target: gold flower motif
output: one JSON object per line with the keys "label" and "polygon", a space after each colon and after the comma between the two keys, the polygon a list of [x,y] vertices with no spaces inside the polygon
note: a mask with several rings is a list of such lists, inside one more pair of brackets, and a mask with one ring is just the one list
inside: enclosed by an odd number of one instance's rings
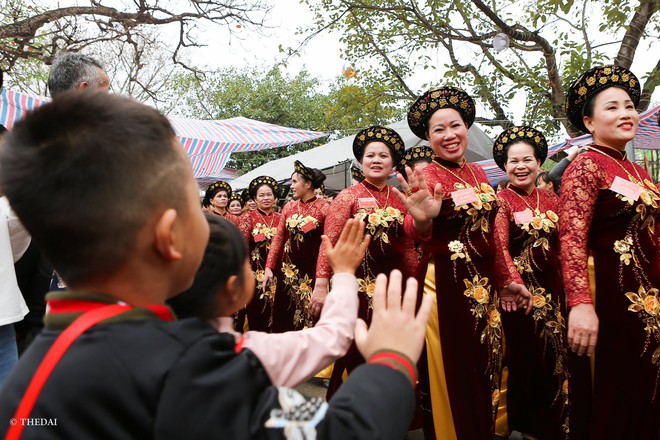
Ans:
{"label": "gold flower motif", "polygon": [[381,221],[381,217],[380,215],[376,213],[373,213],[368,215],[368,223],[372,225],[376,226],[380,225]]}
{"label": "gold flower motif", "polygon": [[501,320],[501,316],[500,312],[496,309],[491,309],[489,313],[488,322],[490,326],[496,328],[500,326]]}
{"label": "gold flower motif", "polygon": [[285,277],[289,282],[297,277],[299,271],[294,264],[289,264],[283,263],[282,266],[282,271]]}
{"label": "gold flower motif", "polygon": [[476,301],[481,304],[484,304],[488,302],[490,296],[488,290],[482,286],[476,286],[474,289],[473,296]]}
{"label": "gold flower motif", "polygon": [[543,219],[539,216],[535,216],[530,223],[534,229],[539,230],[543,228]]}
{"label": "gold flower motif", "polygon": [[625,265],[629,265],[632,259],[634,261],[633,251],[631,251],[633,243],[632,236],[628,235],[622,240],[615,241],[613,247],[615,252],[620,254],[620,259]]}
{"label": "gold flower motif", "polygon": [[557,214],[553,211],[551,210],[549,210],[545,213],[548,219],[555,223],[557,223],[559,219]]}
{"label": "gold flower motif", "polygon": [[644,309],[648,314],[652,316],[656,316],[660,314],[660,302],[656,296],[648,295],[642,302]]}
{"label": "gold flower motif", "polygon": [[633,303],[627,309],[636,313],[644,311],[652,317],[658,316],[660,313],[660,302],[658,299],[659,290],[655,288],[651,288],[647,291],[643,286],[640,286],[637,293],[629,292],[624,295]]}
{"label": "gold flower motif", "polygon": [[537,308],[541,308],[545,306],[546,302],[546,299],[543,294],[537,294],[535,295],[534,295],[532,300],[533,302],[533,307]]}
{"label": "gold flower motif", "polygon": [[263,282],[264,276],[264,270],[257,270],[254,272],[256,281],[260,283]]}

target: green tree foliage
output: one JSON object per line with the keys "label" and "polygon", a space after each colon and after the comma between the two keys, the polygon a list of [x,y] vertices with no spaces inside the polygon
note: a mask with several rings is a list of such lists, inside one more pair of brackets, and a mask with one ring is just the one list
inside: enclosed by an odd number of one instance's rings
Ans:
{"label": "green tree foliage", "polygon": [[202,77],[189,73],[179,74],[172,82],[172,93],[179,98],[164,110],[174,115],[199,119],[226,119],[240,116],[273,124],[308,130],[320,131],[330,134],[327,138],[286,147],[254,152],[234,153],[228,165],[242,172],[247,172],[269,161],[320,145],[331,139],[357,132],[361,128],[373,124],[387,124],[403,117],[403,109],[396,99],[388,94],[387,87],[365,86],[355,79],[349,80],[339,77],[327,87],[304,70],[292,75],[284,73],[280,67],[276,66],[268,69],[260,68],[241,69],[235,68],[222,69],[208,73]]}
{"label": "green tree foliage", "polygon": [[[655,0],[532,0],[505,1],[501,0],[304,0],[315,14],[315,25],[305,30],[308,40],[327,31],[334,31],[341,35],[344,56],[365,66],[357,72],[373,83],[397,83],[393,92],[412,100],[423,90],[434,86],[451,84],[466,89],[480,100],[477,117],[481,123],[506,127],[512,125],[513,105],[526,106],[522,122],[533,124],[551,135],[558,132],[562,123],[570,133],[576,132],[566,119],[563,104],[565,88],[580,73],[594,65],[612,62],[630,68],[638,48],[651,48],[647,51],[658,59],[658,64],[649,72],[636,72],[644,84],[642,110],[648,106],[650,97],[660,81],[660,57],[656,48],[660,31],[659,2]],[[436,79],[418,89],[412,87],[416,73],[426,70],[437,70]],[[510,41],[508,50],[497,52],[492,43],[496,34],[504,34]]]}

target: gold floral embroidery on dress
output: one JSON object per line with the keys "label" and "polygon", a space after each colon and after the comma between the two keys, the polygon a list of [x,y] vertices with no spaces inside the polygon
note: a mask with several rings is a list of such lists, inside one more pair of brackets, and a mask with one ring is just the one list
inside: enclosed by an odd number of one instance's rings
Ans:
{"label": "gold floral embroidery on dress", "polygon": [[569,435],[569,425],[568,421],[569,413],[569,389],[570,374],[566,364],[566,358],[567,354],[564,336],[566,329],[565,321],[558,304],[554,301],[551,293],[546,291],[545,288],[529,285],[529,290],[532,295],[533,312],[532,315],[537,331],[540,329],[540,337],[545,341],[544,348],[550,347],[554,355],[555,364],[554,367],[554,375],[558,381],[558,388],[555,397],[555,401],[560,398],[562,399],[562,413],[564,418],[564,422],[562,426],[565,434]]}
{"label": "gold floral embroidery on dress", "polygon": [[521,223],[520,228],[525,231],[534,238],[533,248],[534,247],[542,246],[544,250],[549,251],[550,247],[548,239],[541,236],[541,232],[545,232],[547,234],[551,234],[558,226],[558,216],[554,211],[550,210],[544,212],[534,209],[533,214],[534,216],[530,222]]}
{"label": "gold floral embroidery on dress", "polygon": [[[660,205],[660,193],[655,185],[647,179],[640,180],[640,179],[628,174],[628,180],[642,188],[638,199],[645,205],[654,208],[658,208]],[[616,197],[630,205],[634,205],[636,200],[618,193],[616,193]]]}
{"label": "gold floral embroidery on dress", "polygon": [[[304,234],[309,231],[318,228],[319,222],[314,216],[308,215],[304,216],[299,214],[293,214],[292,216],[286,219],[286,226],[289,232],[291,237],[295,240],[300,242],[304,241]],[[312,227],[308,226],[313,223]]]}
{"label": "gold floral embroidery on dress", "polygon": [[276,235],[277,231],[277,227],[271,227],[266,224],[256,223],[255,227],[252,229],[252,233],[253,237],[259,236],[260,234],[264,236],[266,240],[270,240]]}
{"label": "gold floral embroidery on dress", "polygon": [[404,217],[400,210],[390,206],[384,208],[370,209],[369,212],[364,208],[360,209],[354,214],[354,218],[359,219],[366,222],[366,228],[372,236],[372,240],[381,240],[382,243],[391,243],[387,232],[390,227],[395,224],[403,225]]}
{"label": "gold floral embroidery on dress", "polygon": [[653,399],[656,398],[660,376],[660,305],[659,290],[655,288],[646,289],[642,286],[640,286],[637,293],[629,292],[625,294],[632,304],[628,308],[628,310],[639,315],[645,325],[646,337],[642,354],[647,352],[652,342],[654,341],[655,348],[651,356],[652,365],[656,365],[657,371]]}
{"label": "gold floral embroidery on dress", "polygon": [[636,262],[636,260],[632,248],[633,244],[633,240],[632,236],[628,235],[622,240],[618,240],[614,242],[614,251],[620,255],[620,259],[625,265],[629,265],[631,261]]}
{"label": "gold floral embroidery on dress", "polygon": [[[494,189],[488,184],[481,182],[479,187],[472,187],[475,191],[477,197],[476,201],[468,204],[455,206],[453,210],[457,211],[466,210],[470,220],[470,231],[475,231],[479,229],[485,233],[489,233],[489,223],[487,215],[495,207],[496,195]],[[460,190],[468,188],[467,184],[457,182],[453,185],[456,190]]]}
{"label": "gold floral embroidery on dress", "polygon": [[371,311],[372,307],[372,300],[375,289],[375,279],[368,275],[363,279],[361,278],[357,278],[358,286],[358,292],[364,293],[368,300],[368,307]]}
{"label": "gold floral embroidery on dress", "polygon": [[457,240],[452,240],[454,241],[449,242],[448,246],[449,250],[453,253],[450,258],[453,261],[459,259],[464,259],[468,262],[471,261],[470,257],[465,247],[461,242]]}
{"label": "gold floral embroidery on dress", "polygon": [[308,327],[313,326],[313,321],[311,315],[307,312],[312,293],[312,284],[313,280],[305,273],[301,278],[299,275],[299,270],[294,263],[289,264],[282,262],[282,273],[284,277],[283,282],[291,288],[295,294],[291,298],[295,306],[295,310],[293,320],[294,325],[303,324]]}
{"label": "gold floral embroidery on dress", "polygon": [[[502,335],[502,329],[501,316],[498,310],[499,300],[497,293],[491,294],[491,288],[488,278],[475,275],[472,280],[466,279],[463,280],[466,287],[464,295],[470,299],[471,306],[470,310],[475,317],[475,331],[481,318],[485,319],[485,325],[480,336],[480,343],[486,345],[488,356],[487,371],[493,380],[494,386],[494,390],[498,390],[499,379],[501,371],[502,353],[502,347],[501,343]],[[493,417],[497,410],[497,404],[499,399],[493,399]]]}

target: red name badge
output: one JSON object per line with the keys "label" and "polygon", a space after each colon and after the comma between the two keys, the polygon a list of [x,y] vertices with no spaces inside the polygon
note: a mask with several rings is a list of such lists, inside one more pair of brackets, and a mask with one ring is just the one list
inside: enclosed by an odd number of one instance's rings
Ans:
{"label": "red name badge", "polygon": [[514,220],[516,224],[522,224],[531,222],[533,220],[534,216],[531,210],[529,209],[525,209],[524,211],[514,212]]}
{"label": "red name badge", "polygon": [[303,232],[306,233],[316,228],[316,224],[314,222],[310,222],[305,224],[301,228]]}
{"label": "red name badge", "polygon": [[373,197],[370,197],[366,198],[358,198],[358,209],[376,209],[378,208],[378,204],[375,198]]}
{"label": "red name badge", "polygon": [[261,233],[254,236],[254,240],[257,244],[258,243],[262,241],[266,240],[265,234]]}
{"label": "red name badge", "polygon": [[453,201],[456,206],[460,206],[476,202],[478,201],[477,195],[473,188],[467,188],[451,192],[451,196]]}
{"label": "red name badge", "polygon": [[618,176],[614,180],[610,189],[615,192],[631,199],[637,201],[641,195],[642,189],[640,186]]}

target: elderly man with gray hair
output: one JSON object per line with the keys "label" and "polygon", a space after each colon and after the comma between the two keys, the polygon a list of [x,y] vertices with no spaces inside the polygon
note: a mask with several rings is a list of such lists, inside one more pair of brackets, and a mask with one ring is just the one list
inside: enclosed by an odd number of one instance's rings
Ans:
{"label": "elderly man with gray hair", "polygon": [[55,56],[48,79],[48,88],[52,97],[66,90],[89,87],[107,89],[109,88],[109,79],[107,74],[100,63],[94,59],[84,54],[73,52],[61,52]]}

